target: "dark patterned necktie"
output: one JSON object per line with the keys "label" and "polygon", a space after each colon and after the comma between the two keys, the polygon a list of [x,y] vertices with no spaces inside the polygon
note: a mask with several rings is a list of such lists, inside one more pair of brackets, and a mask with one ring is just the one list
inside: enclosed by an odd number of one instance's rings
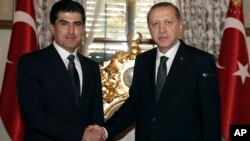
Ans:
{"label": "dark patterned necktie", "polygon": [[80,84],[78,72],[77,72],[74,61],[75,57],[75,56],[71,54],[71,55],[68,56],[69,63],[68,66],[68,71],[70,76],[73,89],[74,97],[75,102],[77,107],[79,107],[80,91]]}
{"label": "dark patterned necktie", "polygon": [[167,70],[166,61],[169,59],[165,56],[162,56],[160,59],[160,64],[158,68],[157,77],[156,86],[155,88],[156,102],[158,102],[160,96],[162,91],[162,89],[164,85],[167,74]]}

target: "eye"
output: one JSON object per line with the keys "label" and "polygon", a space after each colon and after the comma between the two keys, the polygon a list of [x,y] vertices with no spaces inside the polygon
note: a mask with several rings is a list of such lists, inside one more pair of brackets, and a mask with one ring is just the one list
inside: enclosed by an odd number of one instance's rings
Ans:
{"label": "eye", "polygon": [[61,20],[60,25],[65,26],[69,23],[66,23],[68,22],[62,21]]}
{"label": "eye", "polygon": [[165,24],[169,25],[174,23],[171,21],[165,21]]}
{"label": "eye", "polygon": [[160,24],[158,23],[160,22],[153,22],[150,24],[154,27]]}
{"label": "eye", "polygon": [[75,25],[79,27],[82,27],[83,23],[82,25],[82,22],[76,22]]}

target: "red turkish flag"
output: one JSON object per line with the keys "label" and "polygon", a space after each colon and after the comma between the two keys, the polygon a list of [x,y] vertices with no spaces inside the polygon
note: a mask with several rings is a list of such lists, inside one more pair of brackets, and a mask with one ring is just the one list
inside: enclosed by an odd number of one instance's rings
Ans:
{"label": "red turkish flag", "polygon": [[12,141],[23,141],[24,129],[22,119],[20,112],[16,89],[17,67],[17,63],[20,56],[25,53],[33,51],[38,49],[38,43],[36,33],[35,14],[34,9],[33,0],[17,0],[16,10],[15,12],[10,43],[4,78],[3,81],[2,89],[0,97],[0,114],[5,127]]}
{"label": "red turkish flag", "polygon": [[226,141],[230,141],[230,124],[250,124],[250,105],[249,107],[250,99],[250,80],[249,55],[247,46],[246,41],[246,37],[244,25],[242,5],[242,0],[230,0],[230,2],[226,20],[224,32],[222,38],[220,52],[217,65],[219,81],[221,101],[221,127],[223,136]]}

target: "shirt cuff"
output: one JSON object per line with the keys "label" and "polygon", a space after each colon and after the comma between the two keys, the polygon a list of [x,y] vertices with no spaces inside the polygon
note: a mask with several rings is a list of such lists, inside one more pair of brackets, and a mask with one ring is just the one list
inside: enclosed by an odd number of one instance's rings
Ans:
{"label": "shirt cuff", "polygon": [[102,127],[105,133],[106,140],[108,137],[108,133],[106,129],[107,128]]}

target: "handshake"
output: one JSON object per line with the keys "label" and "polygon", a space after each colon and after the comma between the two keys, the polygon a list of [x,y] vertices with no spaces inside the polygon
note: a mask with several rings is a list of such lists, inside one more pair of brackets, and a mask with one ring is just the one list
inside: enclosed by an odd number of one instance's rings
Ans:
{"label": "handshake", "polygon": [[82,140],[83,141],[105,141],[107,138],[107,134],[106,129],[98,125],[90,125],[85,129],[84,134]]}

